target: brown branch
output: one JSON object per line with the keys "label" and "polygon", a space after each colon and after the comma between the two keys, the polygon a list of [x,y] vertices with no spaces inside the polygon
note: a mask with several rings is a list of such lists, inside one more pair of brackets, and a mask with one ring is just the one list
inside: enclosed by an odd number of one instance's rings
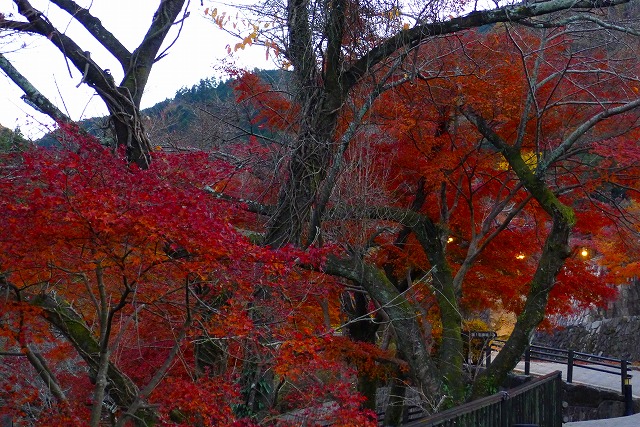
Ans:
{"label": "brown branch", "polygon": [[60,403],[67,403],[67,399],[60,385],[55,376],[49,368],[43,356],[38,352],[34,351],[26,345],[23,349],[28,360],[34,368],[39,376],[46,385],[48,389]]}
{"label": "brown branch", "polygon": [[28,0],[14,0],[18,7],[18,11],[22,15],[29,21],[31,30],[33,32],[48,38],[73,64],[83,75],[84,80],[100,94],[112,92],[114,88],[113,81],[108,79],[107,75],[74,40],[57,30],[44,16],[41,12],[31,6]]}
{"label": "brown branch", "polygon": [[103,26],[100,20],[92,15],[89,10],[81,7],[75,2],[71,0],[50,0],[60,8],[68,13],[77,21],[119,61],[123,69],[127,69],[130,66],[131,54],[125,46],[110,32]]}
{"label": "brown branch", "polygon": [[430,38],[454,33],[490,24],[505,22],[516,22],[565,10],[587,10],[597,8],[603,8],[628,3],[630,0],[550,0],[539,2],[532,2],[528,4],[520,3],[492,10],[482,11],[476,11],[464,16],[455,18],[442,22],[435,22],[417,26],[410,29],[401,31],[372,49],[352,64],[346,73],[342,77],[343,87],[347,90],[352,87],[365,74],[374,66],[401,48],[415,46]]}
{"label": "brown branch", "polygon": [[231,203],[243,205],[247,206],[247,211],[258,214],[268,216],[272,214],[274,210],[274,206],[266,205],[252,200],[234,197],[214,190],[214,189],[208,186],[203,190],[211,194],[218,199],[226,201]]}
{"label": "brown branch", "polygon": [[0,19],[0,29],[7,30],[13,30],[28,33],[32,32],[31,24],[27,22],[15,21],[10,20]]}
{"label": "brown branch", "polygon": [[162,0],[154,15],[152,22],[140,45],[135,50],[132,55],[131,66],[125,69],[125,76],[122,83],[123,86],[128,88],[135,103],[138,107],[152,66],[166,36],[184,5],[186,0]]}

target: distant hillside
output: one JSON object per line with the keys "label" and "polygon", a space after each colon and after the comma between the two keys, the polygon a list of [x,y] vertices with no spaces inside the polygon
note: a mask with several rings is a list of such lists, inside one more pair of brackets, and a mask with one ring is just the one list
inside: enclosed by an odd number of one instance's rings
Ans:
{"label": "distant hillside", "polygon": [[[234,85],[234,78],[223,81],[214,78],[205,78],[190,88],[184,87],[178,90],[173,98],[162,101],[149,108],[142,110],[142,114],[146,121],[145,125],[152,138],[152,143],[162,145],[167,135],[184,133],[199,120],[203,120],[200,111],[205,110],[210,117],[215,116],[230,118],[229,108],[235,104]],[[89,133],[107,142],[111,139],[108,130],[108,117],[97,117],[83,120],[79,124]],[[280,88],[285,87],[289,80],[289,73],[281,70],[256,70],[255,72],[264,80]],[[41,146],[54,146],[59,144],[54,132],[46,135],[35,142]],[[243,117],[233,117],[233,123],[238,126],[249,126],[249,117],[245,113]],[[155,141],[154,138],[160,138],[162,141]]]}

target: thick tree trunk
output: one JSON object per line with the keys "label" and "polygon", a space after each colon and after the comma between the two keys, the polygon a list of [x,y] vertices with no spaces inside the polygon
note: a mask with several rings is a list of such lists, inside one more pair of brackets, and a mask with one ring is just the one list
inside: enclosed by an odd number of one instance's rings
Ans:
{"label": "thick tree trunk", "polygon": [[[355,293],[351,299],[347,299],[343,307],[349,316],[349,321],[346,328],[349,338],[356,342],[361,342],[374,345],[376,344],[376,333],[379,328],[380,322],[375,322],[367,315],[369,299],[364,295],[360,293]],[[376,396],[378,381],[368,373],[358,371],[358,377],[357,390],[367,399],[362,405],[364,409],[376,410]]]}
{"label": "thick tree trunk", "polygon": [[327,41],[325,54],[323,59],[324,69],[318,70],[318,59],[314,50],[316,41],[309,20],[309,0],[289,0],[287,10],[288,44],[286,53],[293,66],[294,98],[300,109],[298,135],[292,150],[283,186],[281,188],[276,209],[268,224],[266,243],[272,246],[280,246],[289,243],[306,245],[312,242],[301,242],[303,230],[310,217],[319,187],[325,176],[332,156],[338,115],[349,89],[343,86],[340,77],[343,70],[342,43],[345,21],[345,0],[335,1],[323,11],[327,18],[326,33]]}
{"label": "thick tree trunk", "polygon": [[104,96],[105,102],[109,108],[111,124],[114,131],[116,140],[118,145],[126,147],[126,155],[129,162],[134,163],[142,169],[148,168],[151,163],[151,144],[145,131],[139,108],[134,102],[128,94],[128,90],[121,88],[114,88],[114,90]]}
{"label": "thick tree trunk", "polygon": [[453,279],[453,272],[446,258],[445,247],[441,233],[436,225],[426,217],[422,217],[421,221],[412,228],[418,240],[426,253],[432,268],[432,286],[439,308],[442,327],[442,337],[438,352],[438,360],[440,371],[449,393],[450,402],[455,404],[463,401],[465,395],[463,377],[463,367],[464,357],[462,333],[462,317],[457,294]]}
{"label": "thick tree trunk", "polygon": [[500,385],[506,378],[508,373],[516,366],[530,342],[533,333],[544,318],[549,295],[555,284],[556,278],[570,252],[568,241],[572,226],[563,216],[557,215],[554,219],[553,225],[545,244],[540,262],[531,283],[524,309],[518,317],[514,330],[503,348],[489,367],[478,375],[473,385],[471,398],[478,398],[495,392]]}
{"label": "thick tree trunk", "polygon": [[308,222],[319,186],[326,174],[327,162],[330,155],[330,143],[331,135],[321,135],[314,131],[315,136],[311,134],[300,136],[296,146],[292,152],[287,169],[285,182],[281,188],[275,212],[268,222],[265,243],[270,246],[279,247],[289,243],[302,245],[302,233],[306,223]]}
{"label": "thick tree trunk", "polygon": [[[442,336],[440,346],[438,350],[438,364],[449,394],[449,403],[457,404],[463,401],[465,397],[463,370],[464,357],[462,333],[462,317],[450,272],[441,275],[439,271],[434,276],[433,285],[438,303],[442,328]],[[437,283],[442,275],[442,283]]]}
{"label": "thick tree trunk", "polygon": [[376,300],[392,322],[396,335],[397,346],[405,357],[410,369],[410,375],[420,394],[430,398],[439,396],[441,385],[440,380],[441,374],[433,361],[423,336],[413,307],[388,279],[383,271],[365,263],[361,260],[354,257],[347,259],[342,259],[332,256],[328,260],[325,266],[326,273],[350,279],[358,283]]}

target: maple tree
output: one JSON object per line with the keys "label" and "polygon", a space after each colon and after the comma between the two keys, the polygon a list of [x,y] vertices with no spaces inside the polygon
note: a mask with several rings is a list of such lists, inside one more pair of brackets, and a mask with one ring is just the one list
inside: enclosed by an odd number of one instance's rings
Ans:
{"label": "maple tree", "polygon": [[[479,396],[495,388],[521,355],[531,334],[547,314],[601,302],[612,294],[607,273],[577,254],[576,248],[603,246],[604,240],[616,240],[611,231],[631,218],[633,194],[614,199],[605,195],[614,188],[635,188],[637,175],[631,154],[612,163],[599,154],[611,150],[625,152],[634,139],[638,101],[634,87],[637,64],[620,49],[614,58],[610,49],[584,42],[580,32],[566,31],[566,26],[546,32],[496,26],[486,33],[473,32],[424,48],[424,57],[436,58],[409,83],[397,76],[398,85],[391,83],[365,119],[366,124],[346,146],[343,169],[334,189],[329,214],[322,223],[324,240],[347,246],[350,256],[331,256],[323,271],[356,282],[377,305],[375,310],[360,296],[346,307],[362,330],[352,332],[353,338],[375,342],[378,327],[365,321],[383,312],[394,325],[399,356],[405,359],[418,386],[428,396],[440,382],[445,383],[452,401],[464,399],[462,319],[490,307],[521,314],[507,348],[488,371],[476,379],[474,393]],[[276,122],[292,112],[286,100],[271,96],[263,111]],[[250,77],[238,86],[249,100],[270,92]],[[345,113],[336,131],[341,139],[356,114]],[[439,324],[441,337],[434,339],[425,323]],[[436,300],[438,318],[427,317]],[[437,349],[437,358],[431,358],[430,341]],[[353,109],[368,102],[366,94]],[[415,313],[426,313],[424,320],[416,320]],[[487,52],[500,53],[498,63]],[[466,62],[455,53],[464,50]]]}
{"label": "maple tree", "polygon": [[[243,9],[249,15],[249,35],[240,34],[241,46],[252,43],[261,43],[281,54],[285,63],[293,68],[292,96],[301,113],[297,119],[298,129],[292,142],[286,177],[281,186],[276,209],[269,222],[266,241],[273,245],[310,243],[313,239],[323,217],[326,196],[333,188],[330,166],[340,152],[334,139],[340,114],[357,89],[374,74],[394,63],[396,67],[411,68],[411,50],[417,46],[430,43],[445,35],[499,22],[518,22],[564,10],[578,10],[612,6],[618,2],[568,2],[554,0],[523,5],[510,5],[492,10],[480,11],[455,17],[467,2],[437,2],[424,7],[420,5],[405,5],[406,10],[384,2],[353,3],[346,0],[333,4],[292,0],[286,2],[266,1],[250,5]],[[235,33],[238,22],[233,21],[232,14],[222,13],[215,8],[207,11],[221,28]]]}
{"label": "maple tree", "polygon": [[[338,177],[343,171],[345,154],[358,127],[379,95],[421,75],[423,63],[439,63],[440,56],[422,56],[412,53],[437,45],[442,37],[485,25],[508,21],[543,26],[562,26],[563,16],[552,15],[543,22],[527,21],[532,18],[563,10],[606,6],[598,3],[581,4],[550,1],[523,6],[515,5],[441,20],[437,16],[447,10],[455,11],[458,4],[447,4],[437,11],[424,9],[413,14],[375,3],[362,7],[345,2],[329,7],[311,2],[265,3],[248,6],[249,11],[268,22],[251,23],[250,33],[237,47],[260,42],[282,54],[282,64],[292,66],[291,98],[277,106],[278,95],[268,107],[272,118],[283,119],[289,131],[287,142],[290,151],[281,158],[286,168],[278,170],[272,182],[280,183],[276,205],[267,209],[254,207],[255,211],[266,215],[266,244],[277,246],[289,243],[305,246],[323,242],[322,229]],[[422,330],[417,322],[408,319],[413,311],[412,305],[390,307],[387,302],[402,297],[381,272],[358,259],[363,254],[354,252],[350,258],[330,258],[326,271],[360,283],[368,294],[389,312],[398,309],[391,317],[402,322],[396,324],[397,341],[411,367],[413,378],[427,394],[437,393],[441,377],[435,363],[429,356],[430,350],[419,338]],[[459,311],[454,288],[460,287],[464,273],[455,284],[447,266],[441,233],[433,220],[388,211],[385,215],[376,214],[379,219],[399,222],[422,238],[431,262],[438,263],[440,308],[449,307],[444,329],[445,343],[452,343],[452,347],[443,346],[441,360],[452,360],[449,373],[445,368],[445,383],[453,393],[453,401],[460,401],[463,391],[461,378],[462,354]],[[231,16],[213,9],[211,15],[219,26],[230,28]],[[564,255],[560,251],[547,255],[556,260],[554,268],[560,269]],[[463,268],[465,274],[477,254],[473,254]],[[522,349],[525,340],[521,340],[513,354]],[[531,330],[537,323],[533,320],[524,329]],[[581,19],[579,14],[566,21],[577,22]],[[409,23],[402,21],[412,16],[419,17]],[[521,185],[528,183],[524,176],[519,176]],[[543,279],[553,281],[555,273]],[[423,234],[418,233],[416,223],[422,228]],[[445,68],[444,75],[456,68]],[[256,91],[249,96],[255,97],[262,92]],[[404,245],[404,236],[397,243]],[[539,304],[536,312],[544,311]],[[278,32],[284,27],[284,37]]]}
{"label": "maple tree", "polygon": [[[274,251],[251,243],[231,222],[239,209],[213,197],[206,191],[232,176],[232,168],[209,160],[207,154],[156,154],[156,161],[148,171],[126,163],[122,149],[115,153],[71,129],[63,127],[64,147],[52,149],[33,149],[4,156],[0,185],[2,208],[7,214],[0,231],[5,250],[0,261],[2,272],[2,359],[10,359],[1,372],[3,409],[23,421],[48,419],[48,425],[95,424],[109,421],[114,425],[160,423],[166,425],[248,425],[255,423],[252,400],[270,386],[256,377],[252,393],[243,393],[241,378],[255,371],[256,366],[269,365],[279,384],[270,409],[264,414],[275,419],[281,414],[301,409],[300,416],[343,420],[341,425],[367,425],[372,417],[359,409],[359,395],[350,393],[350,369],[342,348],[346,345],[326,328],[326,316],[336,316],[333,303],[324,311],[322,301],[335,301],[335,285],[311,271],[297,269],[297,264],[316,265],[324,259],[322,252],[302,252],[289,247]],[[270,294],[269,300],[255,295],[258,288]],[[262,319],[252,313],[270,313]],[[321,411],[328,400],[335,404]]]}
{"label": "maple tree", "polygon": [[[631,163],[617,164],[615,170],[605,165],[600,157],[590,156],[612,143],[628,144],[633,139],[638,101],[634,93],[625,89],[635,81],[635,61],[626,62],[622,53],[604,67],[600,60],[606,53],[560,31],[541,36],[521,29],[494,29],[486,36],[460,42],[471,59],[467,70],[457,57],[456,63],[461,75],[447,80],[436,78],[424,81],[429,101],[401,117],[401,124],[408,122],[409,130],[398,125],[397,116],[388,132],[410,138],[407,157],[398,164],[411,166],[413,184],[407,187],[405,174],[400,174],[401,198],[411,189],[421,185],[417,179],[440,174],[424,180],[433,187],[421,190],[436,199],[424,198],[427,219],[391,212],[386,215],[412,228],[431,266],[438,270],[432,274],[435,296],[446,300],[439,302],[443,328],[442,354],[459,337],[460,317],[466,298],[476,304],[486,298],[487,278],[495,297],[511,302],[511,309],[520,315],[507,345],[512,352],[504,351],[476,382],[476,393],[483,393],[497,386],[498,381],[519,359],[531,333],[543,318],[549,294],[553,290],[551,311],[562,310],[582,299],[585,304],[598,302],[599,295],[608,295],[605,271],[594,275],[593,265],[575,255],[565,264],[564,259],[571,255],[569,245],[577,247],[588,242],[590,233],[611,228],[621,217],[613,213],[626,207],[627,201],[593,200],[609,191],[616,172],[625,169],[631,182],[638,176]],[[501,52],[501,61],[485,63],[487,46]],[[461,353],[459,340],[445,360],[449,361]],[[606,122],[605,117],[630,112],[623,120]],[[463,306],[453,306],[448,314],[443,308],[460,298]],[[592,107],[593,96],[602,104],[616,107]],[[451,335],[447,341],[447,316],[451,317]],[[506,159],[513,172],[509,175],[505,160],[500,167],[500,157]],[[628,135],[613,143],[610,135]],[[403,105],[392,112],[403,114],[407,106]],[[606,81],[597,77],[602,71],[608,74]],[[562,202],[554,198],[551,194],[562,194]],[[516,255],[527,253],[526,258],[518,261]],[[570,240],[569,233],[573,227],[576,236]],[[460,369],[457,363],[443,367]],[[409,192],[409,197],[418,198],[417,192]],[[530,289],[516,287],[519,281]],[[539,250],[531,250],[537,240]],[[399,199],[405,206],[411,202]],[[529,206],[532,198],[537,206]],[[426,112],[423,118],[416,111]]]}

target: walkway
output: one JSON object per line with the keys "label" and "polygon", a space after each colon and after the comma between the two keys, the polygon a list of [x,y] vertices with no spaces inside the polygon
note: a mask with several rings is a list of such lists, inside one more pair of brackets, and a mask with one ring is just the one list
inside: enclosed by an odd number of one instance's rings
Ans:
{"label": "walkway", "polygon": [[636,427],[640,426],[640,414],[636,414],[634,415],[625,417],[595,420],[575,422],[565,423],[564,422],[563,427]]}
{"label": "walkway", "polygon": [[[619,375],[605,373],[583,368],[574,365],[573,372],[573,383],[578,383],[592,386],[598,388],[608,389],[621,393],[621,379]],[[563,380],[566,380],[566,376],[567,366],[563,364],[547,362],[531,361],[531,366],[530,368],[531,374],[540,375],[544,375],[556,371],[561,371]],[[629,372],[632,376],[631,384],[632,383],[633,397],[640,398],[640,372],[634,370]],[[524,372],[524,362],[519,362],[515,370]],[[640,423],[636,425],[640,426]]]}

